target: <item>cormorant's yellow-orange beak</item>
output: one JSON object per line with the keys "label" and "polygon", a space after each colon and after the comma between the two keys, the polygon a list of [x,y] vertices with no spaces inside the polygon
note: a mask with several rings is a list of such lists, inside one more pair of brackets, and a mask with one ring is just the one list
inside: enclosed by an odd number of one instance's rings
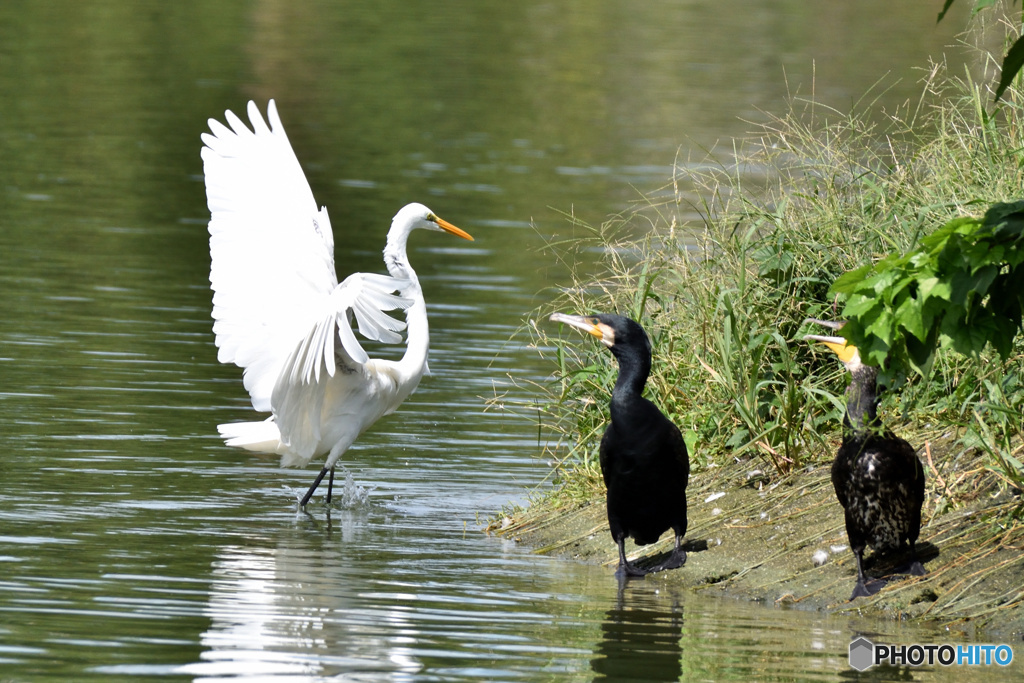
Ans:
{"label": "cormorant's yellow-orange beak", "polygon": [[440,218],[435,215],[431,214],[428,218],[444,231],[470,241],[474,241],[474,238],[470,234],[445,220]]}
{"label": "cormorant's yellow-orange beak", "polygon": [[549,319],[553,321],[562,322],[585,332],[600,339],[605,345],[610,347],[614,345],[615,341],[614,330],[609,326],[603,323],[595,317],[591,316],[581,316],[558,313],[553,313]]}
{"label": "cormorant's yellow-orange beak", "polygon": [[[843,363],[848,366],[852,363],[859,363],[860,359],[857,347],[849,343],[845,338],[838,336],[812,335],[804,335],[804,340],[816,341],[822,343],[838,356]],[[809,318],[803,321],[813,323],[838,331],[845,325],[845,321],[831,321]]]}
{"label": "cormorant's yellow-orange beak", "polygon": [[841,361],[845,364],[850,364],[855,358],[859,360],[859,352],[856,346],[848,343],[846,339],[837,336],[805,335],[804,339],[822,343],[838,356]]}

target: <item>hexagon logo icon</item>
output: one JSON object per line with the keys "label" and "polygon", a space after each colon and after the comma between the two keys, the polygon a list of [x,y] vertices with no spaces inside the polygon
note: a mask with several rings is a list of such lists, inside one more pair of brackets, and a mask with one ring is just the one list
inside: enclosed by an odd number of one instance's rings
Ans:
{"label": "hexagon logo icon", "polygon": [[850,667],[858,671],[864,671],[873,665],[874,655],[874,644],[865,637],[858,637],[849,644],[849,663]]}

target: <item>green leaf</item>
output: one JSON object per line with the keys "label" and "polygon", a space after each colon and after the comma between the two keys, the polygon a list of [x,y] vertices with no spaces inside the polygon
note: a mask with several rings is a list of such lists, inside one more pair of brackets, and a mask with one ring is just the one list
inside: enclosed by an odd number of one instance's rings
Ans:
{"label": "green leaf", "polygon": [[969,295],[973,294],[977,295],[974,299],[979,299],[985,296],[990,285],[998,273],[998,267],[993,265],[987,265],[980,268],[973,274],[963,271],[958,272],[952,277],[950,301],[966,307],[971,299]]}
{"label": "green leaf", "polygon": [[999,265],[1003,264],[1006,260],[1004,247],[1000,245],[992,245],[986,242],[977,244],[971,251],[968,257],[973,263],[972,272],[973,274],[980,268],[989,264],[995,264]]}
{"label": "green leaf", "polygon": [[1024,35],[1015,41],[1006,54],[1003,61],[999,84],[994,95],[993,102],[997,102],[1020,70],[1024,64]]}
{"label": "green leaf", "polygon": [[945,2],[942,9],[939,13],[937,19],[937,23],[941,22],[950,8],[954,1],[955,0],[945,0]]}
{"label": "green leaf", "polygon": [[848,320],[852,318],[860,318],[873,308],[882,306],[881,300],[873,296],[866,296],[860,293],[855,293],[849,297],[846,304],[843,309],[843,318]]}
{"label": "green leaf", "polygon": [[1013,350],[1013,341],[1018,325],[1004,318],[994,317],[995,330],[989,340],[1004,361],[1009,357]]}
{"label": "green leaf", "polygon": [[895,312],[896,319],[900,325],[916,338],[923,342],[927,338],[928,332],[925,327],[920,302],[912,298],[908,297],[899,305]]}
{"label": "green leaf", "polygon": [[982,351],[995,330],[995,325],[990,315],[981,315],[963,324],[949,324],[952,319],[948,315],[943,325],[943,331],[951,338],[953,349],[966,355],[975,356]]}
{"label": "green leaf", "polygon": [[864,330],[867,334],[876,336],[884,343],[886,347],[891,346],[893,340],[895,336],[895,318],[891,312],[883,309],[871,324]]}
{"label": "green leaf", "polygon": [[898,277],[898,273],[892,270],[883,270],[864,280],[864,286],[872,288],[876,294],[881,295],[892,286]]}
{"label": "green leaf", "polygon": [[931,369],[935,356],[935,352],[937,336],[933,334],[924,340],[919,340],[914,337],[906,337],[906,347],[908,358],[914,370],[923,377],[927,376]]}
{"label": "green leaf", "polygon": [[893,308],[897,308],[906,298],[910,298],[916,290],[917,278],[917,274],[905,272],[898,273],[896,281],[891,285],[887,291],[883,293],[887,305]]}
{"label": "green leaf", "polygon": [[845,273],[837,278],[833,283],[829,291],[829,295],[844,294],[850,294],[858,288],[872,268],[870,264]]}
{"label": "green leaf", "polygon": [[992,6],[995,4],[996,0],[976,0],[975,5],[972,11],[972,17],[978,14],[982,10]]}
{"label": "green leaf", "polygon": [[787,244],[781,244],[762,247],[754,251],[751,255],[752,260],[758,264],[758,276],[774,280],[779,283],[786,278],[793,267],[795,258]]}
{"label": "green leaf", "polygon": [[983,219],[984,224],[995,228],[994,233],[999,234],[999,227],[1005,226],[1012,226],[1009,230],[1015,234],[1020,234],[1024,224],[1024,201],[1016,201],[1018,202],[1000,203],[994,204],[987,210]]}
{"label": "green leaf", "polygon": [[890,347],[886,344],[877,336],[872,336],[867,339],[867,343],[858,346],[862,359],[870,365],[881,367],[884,366],[889,355]]}
{"label": "green leaf", "polygon": [[919,279],[919,294],[920,298],[923,302],[931,298],[937,298],[946,301],[950,301],[952,290],[949,282],[942,281],[934,275],[928,275],[930,276]]}
{"label": "green leaf", "polygon": [[976,232],[977,227],[982,224],[978,219],[969,217],[962,217],[950,221],[945,224],[929,235],[921,238],[921,245],[934,254],[945,248],[948,241],[953,235]]}
{"label": "green leaf", "polygon": [[880,381],[900,383],[911,369],[925,376],[930,370],[938,342],[962,353],[977,356],[990,342],[1001,355],[1013,353],[1015,336],[1024,324],[1024,201],[990,205],[983,219],[967,217],[950,220],[919,241],[919,247],[904,255],[894,254],[843,275],[834,282],[829,292],[846,297],[843,315],[848,321],[841,334],[859,347],[863,362],[881,367]]}
{"label": "green leaf", "polygon": [[939,327],[942,323],[949,308],[948,302],[938,298],[930,298],[920,308],[922,322],[922,326],[928,331],[928,337],[934,343]]}

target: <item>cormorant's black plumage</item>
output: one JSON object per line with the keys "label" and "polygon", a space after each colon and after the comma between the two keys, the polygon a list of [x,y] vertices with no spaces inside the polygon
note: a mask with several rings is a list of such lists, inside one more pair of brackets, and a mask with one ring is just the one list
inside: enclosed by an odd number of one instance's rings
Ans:
{"label": "cormorant's black plumage", "polygon": [[[610,404],[611,421],[602,438],[600,446],[600,464],[607,491],[607,511],[611,534],[618,546],[620,563],[617,572],[633,577],[682,566],[687,556],[680,545],[687,526],[686,488],[689,472],[688,454],[681,432],[654,404],[641,395],[651,368],[651,347],[647,335],[637,322],[618,315],[570,316],[555,314],[552,319],[568,323],[599,337],[617,359],[619,371]],[[644,570],[627,561],[623,542],[630,536],[639,546],[654,543],[669,528],[675,532],[675,547],[670,557],[652,569]]]}
{"label": "cormorant's black plumage", "polygon": [[911,563],[906,571],[921,576],[926,572],[917,560],[915,544],[919,535],[925,484],[923,467],[912,446],[883,426],[877,416],[877,368],[862,364],[857,349],[838,337],[810,337],[824,342],[838,354],[852,375],[846,393],[847,406],[844,421],[843,442],[831,467],[831,479],[837,497],[844,510],[847,535],[856,560],[858,577],[851,599],[876,593],[885,582],[866,577],[863,568],[863,554],[868,545],[879,554],[897,550],[907,543],[911,552]]}

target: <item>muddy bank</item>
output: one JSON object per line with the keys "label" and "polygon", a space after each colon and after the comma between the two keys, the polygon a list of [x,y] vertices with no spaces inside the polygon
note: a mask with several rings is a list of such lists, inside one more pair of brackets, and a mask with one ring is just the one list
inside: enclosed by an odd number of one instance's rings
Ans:
{"label": "muddy bank", "polygon": [[[929,574],[923,577],[894,577],[878,595],[849,602],[857,569],[846,538],[842,513],[829,481],[829,461],[781,478],[769,479],[755,461],[693,474],[688,488],[689,526],[686,536],[687,562],[683,568],[651,575],[641,580],[674,582],[690,589],[769,603],[840,612],[852,610],[900,619],[936,620],[956,630],[980,630],[995,639],[1019,641],[1024,635],[1024,525],[1007,514],[1020,504],[1019,492],[1001,492],[997,481],[972,457],[964,454],[936,467],[925,455],[928,485],[918,552]],[[618,556],[608,531],[603,499],[575,509],[556,509],[544,501],[494,522],[492,531],[531,546],[538,553],[555,554],[606,566],[611,576]],[[671,532],[655,545],[639,548],[627,542],[630,559],[654,560],[672,547]],[[881,558],[877,563],[869,549],[865,569],[870,576],[887,575],[895,566]]]}

